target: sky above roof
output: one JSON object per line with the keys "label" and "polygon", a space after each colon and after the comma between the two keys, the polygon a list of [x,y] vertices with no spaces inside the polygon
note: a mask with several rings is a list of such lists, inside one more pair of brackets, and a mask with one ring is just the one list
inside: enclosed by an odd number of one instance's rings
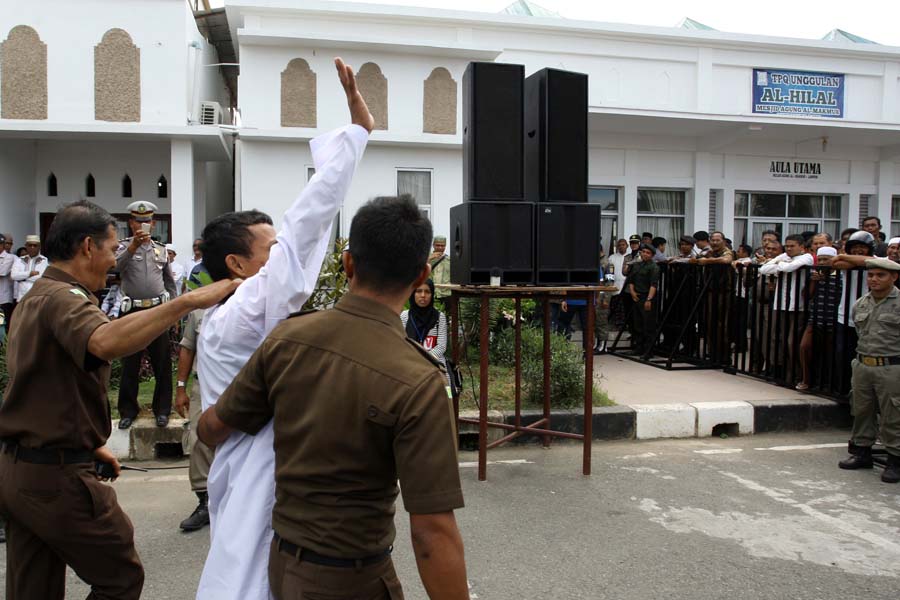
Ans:
{"label": "sky above roof", "polygon": [[[852,2],[833,0],[819,0],[815,3],[801,2],[766,2],[707,0],[643,0],[639,2],[600,2],[588,0],[537,0],[537,4],[566,18],[604,22],[670,27],[678,25],[686,16],[719,31],[819,40],[833,29],[838,28],[880,44],[900,47],[900,0],[856,0]],[[450,5],[457,10],[497,13],[509,5],[513,0],[455,0]],[[357,2],[440,8],[448,8],[447,0],[353,0]],[[212,0],[212,5],[222,5],[224,0]]]}

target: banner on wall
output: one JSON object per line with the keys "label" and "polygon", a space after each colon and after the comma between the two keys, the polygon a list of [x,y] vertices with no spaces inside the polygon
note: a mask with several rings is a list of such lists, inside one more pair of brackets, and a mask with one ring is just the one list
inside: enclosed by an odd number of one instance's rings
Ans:
{"label": "banner on wall", "polygon": [[844,86],[845,76],[841,74],[763,69],[753,69],[753,76],[752,113],[793,116],[806,116],[836,118],[844,118]]}

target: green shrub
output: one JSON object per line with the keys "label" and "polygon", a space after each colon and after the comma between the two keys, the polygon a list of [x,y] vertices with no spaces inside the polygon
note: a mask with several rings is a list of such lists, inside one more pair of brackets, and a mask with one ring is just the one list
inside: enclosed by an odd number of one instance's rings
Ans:
{"label": "green shrub", "polygon": [[[551,334],[550,346],[551,356],[551,402],[553,406],[566,408],[582,405],[584,396],[584,364],[580,347],[566,340],[564,336]],[[543,394],[543,334],[541,329],[524,325],[521,330],[521,342],[523,399],[527,404],[536,405],[542,404]],[[515,355],[515,330],[508,326],[495,336],[490,351],[491,363],[507,367],[514,367]],[[599,396],[600,392],[595,387],[594,396],[596,400]]]}

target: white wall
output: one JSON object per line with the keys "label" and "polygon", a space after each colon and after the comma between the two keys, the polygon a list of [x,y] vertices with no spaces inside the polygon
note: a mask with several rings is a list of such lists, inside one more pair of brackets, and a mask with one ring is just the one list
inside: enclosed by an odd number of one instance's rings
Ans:
{"label": "white wall", "polygon": [[110,28],[121,28],[128,32],[134,44],[140,49],[141,65],[141,123],[185,125],[188,93],[188,32],[186,28],[185,12],[190,13],[185,0],[42,0],[16,1],[4,0],[0,16],[0,39],[5,40],[10,30],[17,25],[28,25],[35,29],[47,47],[48,85],[48,122],[85,123],[94,122],[94,48]]}
{"label": "white wall", "polygon": [[[396,172],[398,168],[432,168],[433,202],[431,212],[435,234],[449,235],[449,208],[462,202],[461,152],[457,150],[416,149],[369,145],[356,173],[342,209],[342,232],[346,236],[355,211],[371,198],[382,195],[395,195],[397,191]],[[313,165],[307,143],[253,142],[243,140],[241,152],[241,198],[243,210],[258,209],[270,214],[278,227],[286,209],[302,190],[306,180],[306,168]]]}
{"label": "white wall", "polygon": [[317,119],[319,131],[326,131],[344,124],[349,120],[346,100],[333,63],[334,56],[340,56],[357,70],[366,62],[377,63],[388,82],[388,129],[389,133],[415,136],[422,135],[424,82],[435,67],[447,68],[457,83],[457,134],[461,135],[462,77],[467,61],[437,57],[366,52],[336,48],[316,49],[299,46],[295,48],[251,45],[241,45],[241,73],[239,79],[241,117],[243,126],[262,129],[280,128],[281,105],[280,94],[281,73],[293,58],[304,58],[317,76]]}
{"label": "white wall", "polygon": [[[36,141],[36,158],[31,177],[37,212],[54,212],[63,204],[85,198],[85,179],[90,172],[95,178],[96,197],[89,199],[111,212],[123,213],[127,205],[138,200],[146,200],[157,204],[160,213],[171,213],[170,198],[162,199],[157,198],[157,182],[161,174],[168,179],[171,198],[171,183],[168,142],[85,142],[50,140]],[[47,177],[52,171],[57,177],[58,197],[47,197]],[[126,173],[132,179],[132,198],[123,198],[121,182]]]}
{"label": "white wall", "polygon": [[28,140],[0,140],[0,204],[3,208],[0,224],[0,231],[12,234],[17,247],[24,244],[24,236],[38,232],[35,211],[34,175],[35,171],[35,142]]}

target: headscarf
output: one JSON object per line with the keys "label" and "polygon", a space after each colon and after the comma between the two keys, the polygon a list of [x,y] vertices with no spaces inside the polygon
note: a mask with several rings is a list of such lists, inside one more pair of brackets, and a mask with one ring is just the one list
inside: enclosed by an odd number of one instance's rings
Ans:
{"label": "headscarf", "polygon": [[408,337],[422,344],[434,326],[438,323],[440,313],[434,306],[434,292],[435,288],[432,280],[428,279],[425,283],[427,284],[431,292],[431,300],[428,306],[424,307],[420,307],[415,300],[415,289],[412,293],[409,299],[409,308],[406,326],[406,330]]}

